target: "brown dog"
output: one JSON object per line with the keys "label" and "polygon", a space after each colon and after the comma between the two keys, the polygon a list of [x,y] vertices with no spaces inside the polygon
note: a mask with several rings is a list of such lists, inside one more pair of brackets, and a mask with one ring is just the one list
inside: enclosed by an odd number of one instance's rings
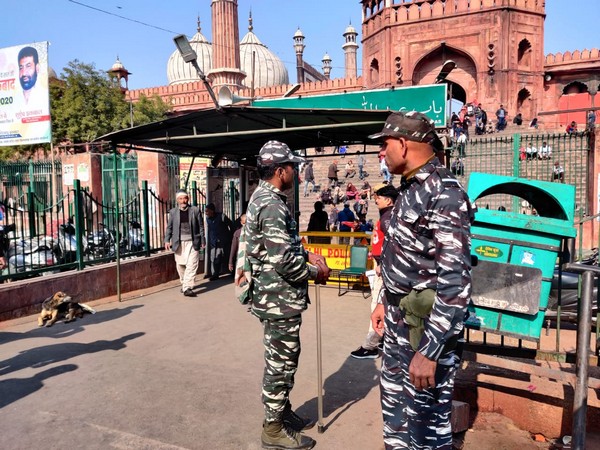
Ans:
{"label": "brown dog", "polygon": [[38,325],[50,327],[56,322],[59,317],[59,314],[65,314],[64,324],[73,321],[76,317],[83,318],[84,311],[94,314],[96,311],[87,305],[75,302],[70,296],[63,292],[59,291],[52,296],[44,300],[42,304],[42,310],[38,319]]}

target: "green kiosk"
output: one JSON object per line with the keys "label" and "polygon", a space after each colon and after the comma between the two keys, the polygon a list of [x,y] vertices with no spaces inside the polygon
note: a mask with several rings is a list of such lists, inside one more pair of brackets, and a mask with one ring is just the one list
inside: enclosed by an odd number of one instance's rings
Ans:
{"label": "green kiosk", "polygon": [[[478,262],[473,268],[473,284],[472,301],[468,309],[469,313],[465,325],[470,328],[527,340],[539,341],[542,328],[556,262],[564,239],[577,236],[574,225],[575,187],[571,185],[480,173],[472,173],[469,180],[468,195],[478,208],[472,228],[472,254],[477,256]],[[505,194],[499,198],[510,196],[524,200],[535,209],[537,215],[518,212],[521,203],[513,200],[511,208],[501,207],[497,210],[485,209],[486,198],[495,194]]]}

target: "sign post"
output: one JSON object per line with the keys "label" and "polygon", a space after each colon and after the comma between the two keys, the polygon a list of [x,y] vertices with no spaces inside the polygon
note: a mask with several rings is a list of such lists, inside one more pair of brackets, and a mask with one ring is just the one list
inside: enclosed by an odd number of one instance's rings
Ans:
{"label": "sign post", "polygon": [[425,114],[435,122],[436,127],[441,128],[446,126],[447,114],[447,84],[440,84],[416,86],[401,88],[370,90],[322,95],[256,100],[252,101],[252,107],[302,108],[300,109],[346,109],[403,111],[401,112],[417,111]]}

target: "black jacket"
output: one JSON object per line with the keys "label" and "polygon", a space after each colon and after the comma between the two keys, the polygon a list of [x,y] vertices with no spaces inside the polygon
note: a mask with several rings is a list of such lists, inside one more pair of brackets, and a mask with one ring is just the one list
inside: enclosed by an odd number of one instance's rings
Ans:
{"label": "black jacket", "polygon": [[[166,229],[164,242],[167,243],[171,242],[172,247],[171,247],[174,252],[178,249],[180,242],[180,210],[178,206],[170,210],[169,217]],[[204,226],[202,214],[199,208],[195,206],[189,206],[189,221],[193,239],[193,246],[195,250],[199,251],[202,245],[202,240],[204,237]]]}

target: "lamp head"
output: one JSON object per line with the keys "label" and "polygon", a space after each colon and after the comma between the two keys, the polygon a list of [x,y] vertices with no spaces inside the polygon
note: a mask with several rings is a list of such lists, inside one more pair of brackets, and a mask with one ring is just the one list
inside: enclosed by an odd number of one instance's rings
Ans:
{"label": "lamp head", "polygon": [[174,38],[175,45],[186,63],[197,60],[197,55],[191,46],[186,36],[184,35],[179,35]]}

